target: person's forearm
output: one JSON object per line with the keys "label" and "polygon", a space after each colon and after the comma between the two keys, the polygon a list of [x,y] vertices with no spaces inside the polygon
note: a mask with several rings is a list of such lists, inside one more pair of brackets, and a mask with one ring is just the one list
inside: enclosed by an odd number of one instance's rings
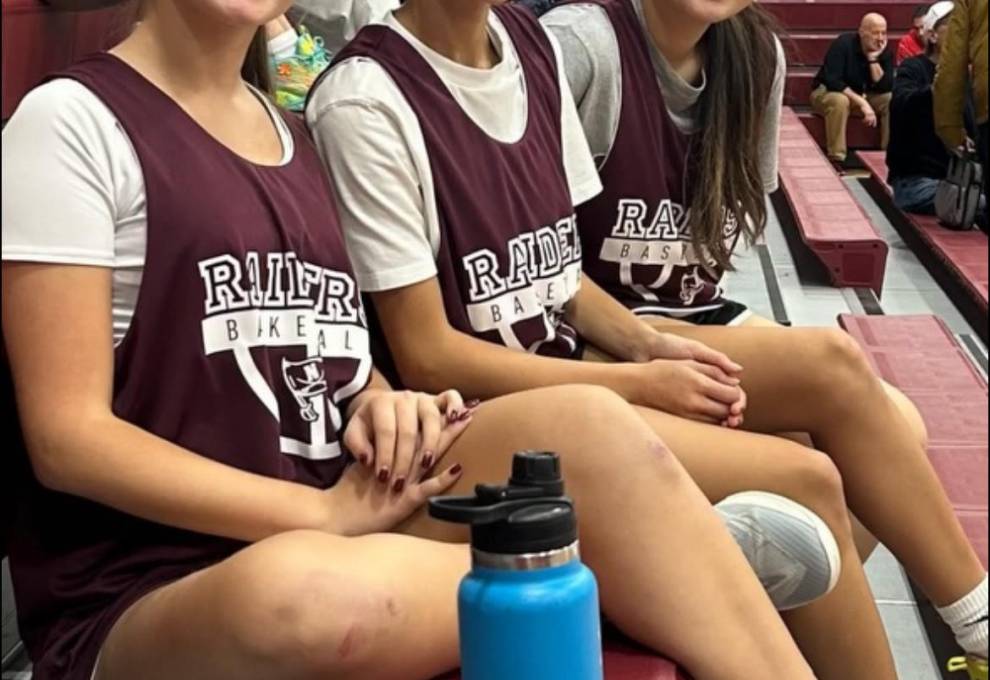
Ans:
{"label": "person's forearm", "polygon": [[870,63],[870,72],[871,78],[874,83],[880,83],[884,79],[886,72],[882,64],[878,62],[876,63]]}
{"label": "person's forearm", "polygon": [[566,319],[578,330],[581,335],[596,347],[621,360],[635,362],[641,362],[650,360],[647,345],[648,336],[653,333],[649,327],[640,320],[630,311],[585,275],[582,280],[582,286],[579,292],[568,306]]}
{"label": "person's forearm", "polygon": [[465,397],[488,399],[538,388],[571,384],[589,384],[607,387],[629,398],[632,393],[628,379],[631,367],[626,364],[608,364],[546,357],[532,354],[475,338],[448,327],[419,343],[416,348],[402,348],[402,356],[397,355],[396,360],[405,383],[413,389],[436,392],[457,388]]}
{"label": "person's forearm", "polygon": [[301,529],[330,529],[330,519],[322,491],[308,486],[257,475],[225,465],[183,449],[108,414],[75,418],[70,426],[26,426],[34,467],[40,482],[54,490],[82,497],[153,522],[201,533],[252,542],[286,531]]}
{"label": "person's forearm", "polygon": [[855,107],[864,108],[864,105],[869,105],[866,99],[854,91],[852,88],[846,87],[843,93],[851,102]]}

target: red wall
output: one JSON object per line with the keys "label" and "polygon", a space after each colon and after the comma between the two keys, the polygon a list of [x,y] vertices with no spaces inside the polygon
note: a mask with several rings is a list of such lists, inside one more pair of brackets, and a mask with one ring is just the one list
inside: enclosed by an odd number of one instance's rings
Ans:
{"label": "red wall", "polygon": [[123,27],[121,10],[115,9],[84,12],[65,12],[52,9],[38,0],[2,0],[2,117],[5,121],[13,112],[23,95],[38,83],[45,74],[66,66],[85,54],[110,47]]}

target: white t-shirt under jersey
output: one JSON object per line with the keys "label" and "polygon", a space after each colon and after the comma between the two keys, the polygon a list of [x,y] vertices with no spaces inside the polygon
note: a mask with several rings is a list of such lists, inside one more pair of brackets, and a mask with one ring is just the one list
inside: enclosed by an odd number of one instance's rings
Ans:
{"label": "white t-shirt under jersey", "polygon": [[[142,169],[132,143],[114,114],[95,94],[74,79],[57,79],[38,87],[25,97],[2,132],[2,260],[104,267],[112,270],[113,337],[116,345],[124,336],[132,320],[144,268],[147,238],[146,192]],[[283,163],[287,163],[294,154],[292,135],[282,118],[264,96],[258,93],[276,124],[283,146]]]}
{"label": "white t-shirt under jersey", "polygon": [[[592,152],[599,163],[608,157],[616,137],[621,111],[622,87],[618,38],[607,14],[602,6],[591,4],[571,4],[556,7],[542,17],[542,22],[558,40],[563,52],[571,89],[576,98],[580,114]],[[696,131],[696,105],[708,84],[703,72],[701,84],[693,85],[685,81],[670,65],[651,40],[648,40],[655,75],[672,120],[686,134]],[[765,107],[763,131],[759,151],[759,165],[765,191],[772,194],[778,187],[778,167],[779,127],[787,70],[786,58],[783,47],[778,40],[778,65],[770,97]],[[632,0],[632,4],[645,33],[642,0]]]}
{"label": "white t-shirt under jersey", "polygon": [[[331,168],[349,252],[361,289],[372,292],[389,290],[421,282],[436,276],[441,235],[430,162],[420,122],[397,85],[380,64],[365,58],[352,58],[336,66],[313,93],[306,115],[322,155]],[[509,143],[520,140],[526,128],[528,103],[524,73],[511,39],[493,11],[489,24],[489,35],[501,58],[495,67],[486,70],[470,68],[447,59],[418,40],[390,13],[382,22],[407,40],[433,68],[468,115],[492,138]],[[601,192],[601,185],[566,79],[556,41],[550,37],[557,58],[562,100],[562,129],[563,159],[573,202],[576,206]]]}

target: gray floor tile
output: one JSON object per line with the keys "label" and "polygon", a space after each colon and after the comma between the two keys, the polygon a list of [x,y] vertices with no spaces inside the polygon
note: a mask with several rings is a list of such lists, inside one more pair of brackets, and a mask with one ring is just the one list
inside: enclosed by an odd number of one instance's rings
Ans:
{"label": "gray floor tile", "polygon": [[880,546],[865,566],[866,573],[875,597],[878,602],[892,604],[914,604],[914,597],[908,584],[903,570],[896,558],[884,546]]}
{"label": "gray floor tile", "polygon": [[897,666],[899,680],[940,680],[941,676],[922,628],[921,621],[918,615],[917,608],[912,605],[880,604],[880,613],[887,631]]}
{"label": "gray floor tile", "polygon": [[956,308],[948,299],[941,290],[887,290],[882,297],[881,304],[885,312],[890,315],[933,314],[944,320],[953,332],[973,334],[973,330]]}

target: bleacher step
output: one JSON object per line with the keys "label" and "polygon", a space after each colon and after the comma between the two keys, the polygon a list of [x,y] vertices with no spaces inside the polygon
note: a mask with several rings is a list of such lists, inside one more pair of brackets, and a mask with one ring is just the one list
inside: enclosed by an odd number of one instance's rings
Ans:
{"label": "bleacher step", "polygon": [[888,382],[903,391],[918,407],[928,427],[930,439],[929,454],[959,519],[985,567],[988,563],[988,396],[987,383],[974,367],[944,322],[933,316],[907,316],[899,317],[842,315],[839,320],[841,325],[860,343],[878,374]]}
{"label": "bleacher step", "polygon": [[763,0],[762,6],[776,16],[780,22],[792,31],[805,30],[831,30],[837,32],[855,30],[864,15],[869,12],[879,12],[886,16],[891,27],[896,30],[905,30],[911,26],[913,13],[916,3],[899,0],[875,0],[867,2],[860,0],[826,0],[821,2],[813,0]]}

